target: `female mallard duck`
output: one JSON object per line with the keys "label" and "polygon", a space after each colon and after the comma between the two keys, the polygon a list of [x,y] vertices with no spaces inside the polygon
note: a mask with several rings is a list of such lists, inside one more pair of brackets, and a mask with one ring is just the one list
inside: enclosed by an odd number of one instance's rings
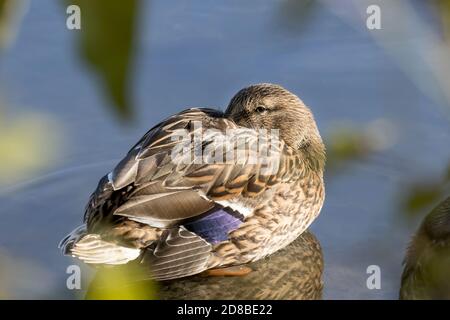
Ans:
{"label": "female mallard duck", "polygon": [[[325,161],[324,145],[311,112],[298,97],[280,86],[271,84],[259,84],[242,89],[232,98],[225,113],[210,109],[189,109],[170,117],[147,132],[112,172],[103,177],[88,203],[83,224],[65,238],[60,245],[64,253],[74,256],[89,264],[102,265],[116,265],[135,260],[148,264],[153,278],[157,280],[168,280],[192,275],[208,270],[211,274],[226,275],[240,274],[249,270],[234,267],[258,260],[286,246],[298,237],[318,215],[324,200],[323,174]],[[279,139],[274,144],[275,135],[263,137],[260,129],[279,129]],[[270,151],[270,156],[249,156],[254,149]],[[239,155],[229,157],[230,153]]]}

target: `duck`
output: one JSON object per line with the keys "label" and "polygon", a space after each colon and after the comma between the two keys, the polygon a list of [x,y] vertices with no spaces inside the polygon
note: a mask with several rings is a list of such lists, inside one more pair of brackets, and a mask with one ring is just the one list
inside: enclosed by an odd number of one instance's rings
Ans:
{"label": "duck", "polygon": [[325,197],[324,179],[325,159],[325,148],[312,112],[299,97],[278,84],[262,83],[243,88],[234,95],[224,112],[208,108],[190,108],[169,117],[152,128],[135,144],[113,170],[101,178],[86,207],[83,222],[58,244],[63,253],[94,266],[115,266],[135,262],[149,267],[149,277],[157,281],[173,280],[202,273],[211,276],[243,276],[253,271],[246,265],[266,257],[289,245],[305,231],[320,213]]}
{"label": "duck", "polygon": [[404,261],[404,267],[401,279],[401,284],[399,296],[400,300],[446,300],[450,299],[450,280],[449,276],[450,264],[450,196],[441,202],[425,217],[417,231],[413,237],[406,254]]}

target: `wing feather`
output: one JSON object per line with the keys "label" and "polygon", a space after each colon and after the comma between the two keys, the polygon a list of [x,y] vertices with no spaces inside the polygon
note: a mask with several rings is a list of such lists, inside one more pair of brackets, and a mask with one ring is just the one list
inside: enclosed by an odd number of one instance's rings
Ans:
{"label": "wing feather", "polygon": [[199,273],[205,270],[211,254],[212,245],[194,233],[187,230],[183,227],[170,229],[165,231],[162,236],[156,247],[152,249],[147,249],[143,257],[142,263],[147,264],[152,266],[151,271],[153,278],[157,280],[168,280],[187,276]]}
{"label": "wing feather", "polygon": [[[189,109],[167,119],[147,132],[112,172],[109,183],[116,193],[120,192],[120,203],[105,215],[121,216],[153,227],[168,228],[181,224],[185,220],[205,213],[215,205],[214,201],[228,200],[239,196],[250,197],[257,196],[278,182],[285,182],[295,178],[299,170],[293,170],[301,153],[295,152],[282,141],[272,149],[277,168],[267,174],[267,163],[263,163],[260,158],[256,156],[256,163],[249,160],[248,156],[253,150],[268,148],[268,139],[261,136],[257,130],[239,127],[231,120],[224,118],[222,113],[209,109]],[[88,219],[102,211],[97,208],[103,203],[97,199],[106,199],[98,189],[91,199],[92,204],[88,206],[87,219],[88,227],[90,222],[101,223],[103,219]],[[198,132],[206,136],[199,144],[185,142],[196,141]],[[193,157],[200,151],[204,157],[200,159]],[[229,129],[243,129],[230,135]],[[183,130],[184,139],[180,140],[179,128]],[[174,149],[182,150],[188,152],[174,153]],[[224,160],[218,163],[213,161],[218,158]],[[231,160],[229,156],[231,151],[235,156]],[[249,148],[238,149],[243,144]],[[202,126],[195,125],[194,121],[200,122]]]}

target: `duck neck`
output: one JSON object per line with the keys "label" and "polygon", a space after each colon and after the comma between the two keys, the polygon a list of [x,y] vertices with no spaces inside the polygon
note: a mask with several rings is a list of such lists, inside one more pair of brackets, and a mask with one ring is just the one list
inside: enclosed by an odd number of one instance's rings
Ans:
{"label": "duck neck", "polygon": [[325,147],[322,141],[316,141],[310,140],[305,142],[300,146],[299,150],[302,154],[304,158],[307,167],[314,172],[318,173],[322,176],[324,171],[326,159],[325,151]]}

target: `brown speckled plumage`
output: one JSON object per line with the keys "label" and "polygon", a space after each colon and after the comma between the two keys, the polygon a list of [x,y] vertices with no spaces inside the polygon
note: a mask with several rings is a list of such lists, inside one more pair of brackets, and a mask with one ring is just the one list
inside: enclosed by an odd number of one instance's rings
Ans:
{"label": "brown speckled plumage", "polygon": [[324,193],[322,178],[318,176],[309,176],[301,178],[293,184],[281,184],[274,189],[270,199],[256,206],[253,215],[247,219],[240,228],[230,233],[229,241],[217,245],[214,249],[215,253],[209,267],[219,266],[223,264],[239,264],[257,260],[279,250],[297,238],[310,224],[317,216],[323,203]]}
{"label": "brown speckled plumage", "polygon": [[[165,280],[188,276],[212,268],[224,267],[256,261],[281,249],[296,239],[318,215],[324,200],[323,172],[325,163],[325,150],[312,113],[297,96],[277,85],[261,84],[240,90],[231,101],[225,113],[210,109],[189,109],[172,116],[151,129],[129,152],[113,171],[102,179],[86,207],[85,224],[63,240],[62,247],[64,251],[92,264],[119,264],[138,259],[148,265],[157,279]],[[256,163],[235,158],[230,162],[181,161],[187,154],[174,157],[172,151],[181,143],[173,137],[182,128],[194,142],[198,133],[212,137],[219,136],[227,142],[222,150],[211,138],[202,142],[200,151],[214,150],[213,156],[220,155],[225,159],[226,150],[236,150],[235,138],[243,139],[249,150],[262,141],[263,148],[270,143],[259,136],[259,129],[279,129],[280,143],[273,148],[279,160],[275,171],[265,172],[263,160],[258,157]],[[219,214],[230,225],[236,226],[229,230],[224,240],[220,224],[212,235],[197,233],[199,226],[192,227],[192,220],[204,227],[203,217],[215,218]],[[196,154],[198,146],[189,145],[189,155]],[[242,129],[237,133],[228,137],[228,129]],[[202,125],[199,129],[196,122]]]}

